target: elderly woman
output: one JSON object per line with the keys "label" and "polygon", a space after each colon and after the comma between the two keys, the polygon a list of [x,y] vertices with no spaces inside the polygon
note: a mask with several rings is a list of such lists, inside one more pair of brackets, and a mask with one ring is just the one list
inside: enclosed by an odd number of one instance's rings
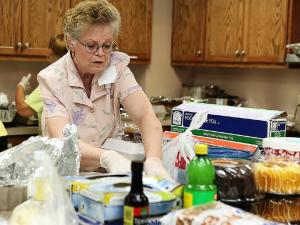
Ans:
{"label": "elderly woman", "polygon": [[162,131],[160,122],[156,118],[151,105],[148,99],[136,81],[128,66],[130,58],[124,53],[114,51],[115,47],[114,38],[118,35],[120,23],[120,15],[117,9],[106,0],[89,0],[80,3],[66,13],[64,24],[64,32],[69,52],[59,60],[40,72],[38,78],[41,89],[44,106],[43,117],[45,123],[44,134],[53,137],[62,137],[62,129],[68,123],[73,123],[78,126],[79,144],[81,151],[81,169],[86,171],[100,167],[104,167],[108,172],[130,172],[130,161],[114,151],[100,149],[107,137],[112,137],[119,129],[120,116],[119,111],[120,102],[141,131],[146,158],[144,166],[146,174],[154,176],[170,177],[162,165],[161,136]]}

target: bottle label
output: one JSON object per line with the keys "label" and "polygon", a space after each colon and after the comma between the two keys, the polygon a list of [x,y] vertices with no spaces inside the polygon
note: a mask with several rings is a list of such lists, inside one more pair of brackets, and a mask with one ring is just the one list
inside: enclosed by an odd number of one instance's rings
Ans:
{"label": "bottle label", "polygon": [[196,191],[186,190],[185,189],[183,198],[184,204],[184,208],[192,207],[193,206],[203,204],[210,202],[211,202],[217,199],[217,196],[216,191]]}
{"label": "bottle label", "polygon": [[147,218],[149,214],[149,208],[148,206],[144,207],[134,207],[124,205],[124,225],[147,225]]}

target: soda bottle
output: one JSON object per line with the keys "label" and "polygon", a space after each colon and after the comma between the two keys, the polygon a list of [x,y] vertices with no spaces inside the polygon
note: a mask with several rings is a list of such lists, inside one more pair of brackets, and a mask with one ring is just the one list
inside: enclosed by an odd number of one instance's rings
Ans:
{"label": "soda bottle", "polygon": [[131,189],[127,196],[125,197],[124,206],[123,224],[126,225],[147,225],[147,220],[149,213],[149,204],[147,196],[144,194],[143,189],[142,175],[143,167],[143,162],[141,161],[132,161],[131,166],[132,173],[131,184]]}
{"label": "soda bottle", "polygon": [[184,195],[183,199],[184,203],[184,208],[193,207],[191,206],[202,204],[216,200],[217,194],[217,190],[214,184],[215,173],[215,169],[211,161],[207,158],[208,150],[208,146],[205,144],[196,144],[194,148],[196,156],[192,159],[187,168],[187,183],[184,188]]}

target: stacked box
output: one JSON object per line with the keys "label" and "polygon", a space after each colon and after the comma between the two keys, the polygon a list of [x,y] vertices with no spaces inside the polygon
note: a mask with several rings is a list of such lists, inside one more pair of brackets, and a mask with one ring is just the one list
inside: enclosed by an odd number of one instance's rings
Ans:
{"label": "stacked box", "polygon": [[285,137],[286,133],[286,118],[285,120],[286,113],[282,111],[269,110],[239,107],[218,105],[201,103],[184,103],[172,109],[171,126],[171,131],[182,133],[189,127],[193,117],[199,111],[207,112],[208,116],[206,122],[200,127],[192,131],[193,135],[231,141],[262,146],[262,139],[268,137]]}
{"label": "stacked box", "polygon": [[[131,177],[127,175],[122,177],[116,175],[111,177],[107,176],[94,179],[88,179],[80,177],[64,177],[65,181],[64,181],[66,189],[71,192],[72,199],[72,203],[79,213],[89,218],[102,224],[122,220],[123,214],[124,199],[130,189]],[[173,208],[176,202],[178,190],[183,189],[174,182],[165,179],[150,177],[143,178],[144,192],[149,200],[149,206],[150,216],[154,217],[166,214]]]}

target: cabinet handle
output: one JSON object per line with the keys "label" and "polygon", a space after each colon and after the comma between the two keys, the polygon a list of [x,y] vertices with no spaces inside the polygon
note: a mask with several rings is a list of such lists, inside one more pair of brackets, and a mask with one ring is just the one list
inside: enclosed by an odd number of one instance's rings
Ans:
{"label": "cabinet handle", "polygon": [[239,57],[241,53],[239,52],[241,51],[236,50],[235,53],[236,57]]}
{"label": "cabinet handle", "polygon": [[203,55],[202,54],[202,52],[203,51],[199,50],[195,53],[199,56]]}
{"label": "cabinet handle", "polygon": [[22,43],[20,42],[19,41],[16,45],[17,48],[21,48],[22,47]]}
{"label": "cabinet handle", "polygon": [[26,42],[23,46],[24,49],[31,47],[30,46],[29,42]]}
{"label": "cabinet handle", "polygon": [[246,55],[246,51],[244,50],[241,51],[241,56],[245,56]]}
{"label": "cabinet handle", "polygon": [[129,58],[132,59],[138,59],[138,56],[133,55],[129,55]]}

